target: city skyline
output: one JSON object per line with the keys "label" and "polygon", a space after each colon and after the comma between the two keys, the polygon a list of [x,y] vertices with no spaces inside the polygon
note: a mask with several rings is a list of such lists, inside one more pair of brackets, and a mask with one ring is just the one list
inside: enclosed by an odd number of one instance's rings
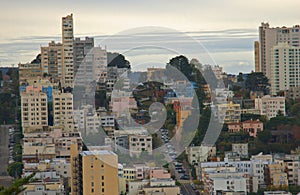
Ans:
{"label": "city skyline", "polygon": [[[141,3],[134,1],[119,2],[119,4],[108,2],[89,1],[88,3],[77,3],[71,4],[67,1],[57,4],[53,1],[39,4],[35,1],[29,1],[25,4],[13,2],[3,2],[0,22],[4,27],[0,33],[2,37],[0,41],[0,55],[1,59],[0,66],[9,66],[12,64],[16,65],[20,62],[24,63],[32,60],[39,52],[40,45],[44,46],[52,40],[59,40],[60,28],[60,22],[57,18],[70,13],[74,13],[74,35],[77,37],[83,37],[88,36],[95,37],[95,45],[99,45],[101,41],[111,35],[117,34],[125,30],[145,26],[159,26],[172,29],[186,34],[201,42],[208,51],[215,63],[224,67],[224,70],[230,73],[247,72],[254,70],[253,40],[257,40],[258,31],[257,27],[261,22],[268,21],[271,26],[292,26],[298,24],[296,7],[300,3],[296,1],[290,1],[289,4],[283,5],[273,1],[255,2],[242,3],[234,0],[230,3],[215,1],[210,2],[196,1],[191,1],[191,3],[184,3],[178,2],[171,5],[165,1],[146,3]],[[130,59],[133,57],[127,56],[128,60],[132,62],[133,68],[135,64],[139,64],[143,61],[149,61],[146,55],[140,55],[134,59]],[[122,53],[122,49],[117,46],[113,43],[106,45],[109,51]],[[167,63],[171,56],[158,56],[157,54],[156,59],[162,64]],[[199,58],[196,53],[191,52],[185,54],[191,58]],[[25,7],[36,10],[31,13],[23,11]],[[272,9],[264,9],[268,4],[272,4]],[[117,10],[119,15],[115,15],[112,10]],[[8,14],[13,10],[19,14]],[[66,5],[64,9],[57,5]],[[117,39],[122,42],[128,40]],[[279,12],[283,17],[278,17]],[[27,17],[20,17],[25,14]]]}

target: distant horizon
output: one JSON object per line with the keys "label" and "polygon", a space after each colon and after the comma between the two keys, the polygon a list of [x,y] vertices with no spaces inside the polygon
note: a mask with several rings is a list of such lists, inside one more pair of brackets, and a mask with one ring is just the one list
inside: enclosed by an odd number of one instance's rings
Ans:
{"label": "distant horizon", "polygon": [[[253,28],[254,29],[238,29],[210,30],[196,31],[183,33],[201,43],[209,53],[216,63],[210,65],[218,65],[223,67],[224,71],[229,73],[236,74],[240,72],[251,72],[254,68],[253,43],[258,38],[258,34],[257,30]],[[0,43],[0,67],[12,67],[13,63],[15,67],[20,63],[27,63],[32,61],[40,52],[40,46],[46,46],[50,41],[61,42],[61,35],[50,35],[48,36],[34,36],[16,37],[5,43]],[[75,33],[74,38],[79,38],[83,39],[86,37],[93,37],[95,41],[95,47],[99,46],[107,49],[108,52],[117,52],[122,54],[122,48],[112,39],[112,44],[101,45],[101,42],[107,38],[115,36],[113,35],[105,35],[81,34],[79,35]],[[160,56],[159,61],[161,58],[160,64],[166,64],[170,58]],[[124,54],[125,58],[129,60],[132,66],[136,63],[140,64],[140,61],[131,60],[130,57]],[[189,53],[180,53],[186,56],[190,59]],[[197,56],[193,55],[192,58],[196,58],[201,61]],[[245,56],[240,60],[233,58],[241,58],[241,56]],[[122,41],[126,43],[126,37]],[[236,66],[239,66],[238,72]],[[175,53],[172,57],[176,57]],[[172,41],[177,41],[176,38]],[[120,39],[116,40],[120,42]]]}
{"label": "distant horizon", "polygon": [[[146,26],[161,26],[185,33],[202,43],[216,63],[223,67],[224,71],[231,73],[250,72],[254,69],[254,41],[258,39],[258,28],[262,22],[269,22],[270,26],[291,26],[300,24],[300,13],[298,9],[300,1],[296,0],[290,0],[288,4],[278,0],[254,0],[250,2],[240,1],[218,1],[190,0],[183,2],[179,1],[171,2],[163,0],[154,0],[150,2],[141,2],[137,0],[129,0],[109,2],[105,1],[90,0],[83,2],[74,2],[54,0],[50,2],[42,2],[35,0],[29,0],[25,2],[3,1],[1,5],[0,22],[2,28],[0,34],[0,66],[9,66],[13,64],[30,62],[40,51],[40,46],[45,45],[52,40],[61,40],[61,17],[74,13],[74,35],[81,37],[95,37],[95,45],[99,45],[99,40],[129,29]],[[107,46],[108,51],[123,53],[122,43]],[[131,60],[132,56],[125,56],[133,64],[140,64],[143,55],[135,56],[135,60]],[[184,55],[188,57],[197,57],[185,43],[184,47],[190,51]],[[168,59],[160,55],[155,59],[161,63],[166,63]],[[149,57],[146,53],[144,57]]]}

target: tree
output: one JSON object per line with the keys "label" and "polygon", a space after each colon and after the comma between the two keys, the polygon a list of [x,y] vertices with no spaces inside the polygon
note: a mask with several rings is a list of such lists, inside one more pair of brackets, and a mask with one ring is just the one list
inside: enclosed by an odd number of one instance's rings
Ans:
{"label": "tree", "polygon": [[12,177],[19,178],[21,177],[23,168],[23,164],[20,162],[15,162],[11,164],[10,164],[7,169],[8,174]]}
{"label": "tree", "polygon": [[264,143],[268,143],[271,138],[272,134],[271,136],[271,131],[267,129],[266,129],[263,131],[258,132],[257,136],[260,141]]}
{"label": "tree", "polygon": [[292,105],[290,110],[291,114],[298,118],[299,120],[300,116],[300,103],[295,103],[297,104]]}
{"label": "tree", "polygon": [[239,82],[243,82],[244,81],[243,77],[243,73],[241,71],[237,77],[237,81]]}
{"label": "tree", "polygon": [[248,89],[252,91],[263,91],[265,95],[269,93],[269,86],[270,86],[268,78],[261,72],[253,72],[249,74],[248,75],[245,82],[246,89]]}
{"label": "tree", "polygon": [[107,57],[108,67],[126,68],[130,69],[130,63],[129,61],[125,59],[124,55],[117,53],[115,53],[107,52]]}
{"label": "tree", "polygon": [[1,191],[0,190],[0,195],[7,195],[18,194],[24,191],[25,189],[27,189],[22,186],[25,185],[29,183],[34,181],[36,179],[32,178],[35,176],[35,173],[33,173],[28,176],[24,177],[25,178],[16,179],[12,185],[8,187]]}

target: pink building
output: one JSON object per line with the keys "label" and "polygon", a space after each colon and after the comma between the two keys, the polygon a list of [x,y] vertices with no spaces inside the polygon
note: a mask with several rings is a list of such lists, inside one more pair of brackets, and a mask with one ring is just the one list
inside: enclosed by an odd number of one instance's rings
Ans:
{"label": "pink building", "polygon": [[31,92],[41,92],[42,90],[42,86],[37,86],[29,85],[31,86],[26,86],[26,93]]}
{"label": "pink building", "polygon": [[246,121],[237,123],[229,123],[228,126],[228,131],[232,133],[235,133],[241,131],[247,132],[250,136],[255,137],[256,137],[258,132],[263,131],[263,123],[261,121],[257,120],[250,120]]}
{"label": "pink building", "polygon": [[150,172],[150,179],[154,178],[161,179],[166,179],[171,178],[171,175],[167,170],[159,168],[153,168],[155,169],[151,169]]}
{"label": "pink building", "polygon": [[112,97],[111,101],[111,105],[110,105],[113,112],[117,114],[115,115],[118,117],[122,116],[122,114],[128,115],[128,113],[130,110],[131,109],[137,109],[137,105],[135,99],[132,97]]}

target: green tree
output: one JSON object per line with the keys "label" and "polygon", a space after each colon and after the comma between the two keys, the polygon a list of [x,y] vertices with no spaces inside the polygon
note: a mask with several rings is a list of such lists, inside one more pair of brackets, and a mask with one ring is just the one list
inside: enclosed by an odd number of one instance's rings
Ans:
{"label": "green tree", "polygon": [[126,68],[130,69],[130,62],[127,60],[126,60],[124,55],[117,53],[115,53],[107,52],[107,55],[108,67]]}
{"label": "green tree", "polygon": [[297,104],[292,105],[290,111],[292,115],[299,119],[300,119],[300,103],[295,103]]}
{"label": "green tree", "polygon": [[32,177],[34,177],[35,173],[34,173],[30,174],[30,175],[23,178],[16,179],[12,185],[6,188],[1,191],[0,190],[0,195],[7,195],[18,194],[24,191],[25,189],[27,189],[22,186],[25,185],[36,180]]}
{"label": "green tree", "polygon": [[19,162],[15,162],[11,164],[10,164],[7,169],[8,174],[12,177],[19,178],[21,177],[23,168],[23,163]]}
{"label": "green tree", "polygon": [[243,77],[243,73],[241,71],[237,77],[237,81],[239,82],[243,82],[244,81]]}
{"label": "green tree", "polygon": [[253,72],[249,74],[248,75],[245,82],[246,89],[248,89],[252,91],[263,91],[265,95],[269,93],[269,86],[270,86],[268,78],[261,72]]}
{"label": "green tree", "polygon": [[271,136],[271,131],[267,129],[266,129],[263,131],[258,132],[257,136],[260,141],[264,143],[268,143],[270,141],[272,134]]}

